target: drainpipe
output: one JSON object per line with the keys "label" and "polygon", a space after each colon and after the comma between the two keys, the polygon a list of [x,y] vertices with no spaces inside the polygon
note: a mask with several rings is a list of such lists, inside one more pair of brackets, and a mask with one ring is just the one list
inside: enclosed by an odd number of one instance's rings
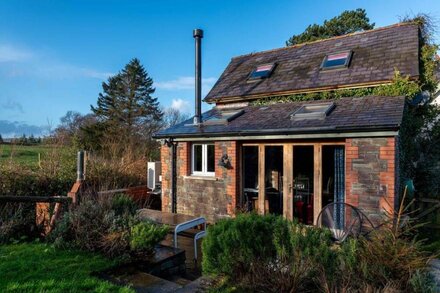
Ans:
{"label": "drainpipe", "polygon": [[177,143],[172,140],[174,139],[171,138],[167,140],[166,139],[166,143],[169,148],[171,148],[171,198],[172,196],[171,205],[171,209],[172,213],[177,213]]}

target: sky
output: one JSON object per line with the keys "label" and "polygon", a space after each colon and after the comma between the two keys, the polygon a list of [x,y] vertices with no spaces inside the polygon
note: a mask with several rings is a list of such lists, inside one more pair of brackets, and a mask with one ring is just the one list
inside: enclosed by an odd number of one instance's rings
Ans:
{"label": "sky", "polygon": [[[4,137],[32,133],[36,136],[56,127],[61,117],[71,110],[85,114],[90,112],[90,105],[95,105],[104,81],[110,76],[117,73],[133,58],[139,58],[154,82],[155,95],[163,108],[173,107],[191,115],[194,105],[194,40],[191,33],[194,28],[202,28],[205,34],[202,44],[202,57],[203,95],[206,95],[233,56],[286,46],[285,41],[294,34],[300,33],[310,24],[322,22],[335,16],[346,10],[365,8],[370,19],[378,27],[397,23],[401,16],[427,13],[440,21],[440,0],[339,1],[329,0],[301,1],[265,0],[242,1],[236,0],[173,1],[87,0],[40,1],[1,0],[0,5],[0,134]],[[203,105],[204,110],[209,109],[211,105]]]}

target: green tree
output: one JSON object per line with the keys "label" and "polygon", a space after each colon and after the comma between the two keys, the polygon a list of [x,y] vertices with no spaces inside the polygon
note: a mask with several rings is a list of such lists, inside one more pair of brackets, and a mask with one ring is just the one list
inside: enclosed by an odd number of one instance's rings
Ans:
{"label": "green tree", "polygon": [[150,127],[154,127],[157,123],[161,121],[163,114],[159,107],[159,103],[156,98],[152,97],[155,91],[152,78],[148,76],[147,72],[141,64],[139,60],[135,58],[130,61],[121,72],[114,76],[109,78],[108,82],[102,83],[103,91],[99,95],[96,107],[91,106],[91,109],[101,123],[106,124],[109,131],[115,132],[119,135],[124,134],[132,136],[143,130],[145,126]]}
{"label": "green tree", "polygon": [[343,12],[338,16],[326,21],[321,25],[315,24],[309,25],[303,33],[297,35],[293,35],[286,43],[287,46],[290,46],[303,43],[347,34],[359,31],[373,29],[375,24],[370,22],[365,10],[360,8],[355,10],[348,10]]}
{"label": "green tree", "polygon": [[35,144],[36,142],[35,136],[32,134],[29,136],[28,143],[31,144]]}
{"label": "green tree", "polygon": [[2,144],[4,142],[2,137],[0,133],[0,144]]}
{"label": "green tree", "polygon": [[28,144],[28,139],[24,133],[18,140],[18,142],[19,144],[24,145]]}

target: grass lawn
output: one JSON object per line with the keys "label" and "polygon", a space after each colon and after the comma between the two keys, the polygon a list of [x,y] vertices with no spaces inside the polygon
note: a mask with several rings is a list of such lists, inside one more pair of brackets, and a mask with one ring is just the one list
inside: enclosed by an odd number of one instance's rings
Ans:
{"label": "grass lawn", "polygon": [[40,152],[42,159],[46,155],[50,148],[49,146],[41,145],[30,146],[18,145],[4,144],[0,144],[0,163],[8,161],[12,159],[15,162],[26,165],[32,167],[38,167],[38,155]]}
{"label": "grass lawn", "polygon": [[27,146],[29,145],[5,144],[0,144],[0,166],[3,162],[5,164],[11,161],[34,169],[39,167],[39,154],[43,164],[45,160],[52,159],[55,151],[65,156],[71,157],[75,158],[75,154],[69,148],[65,148],[59,149],[59,147],[51,145],[46,145],[40,144]]}
{"label": "grass lawn", "polygon": [[79,292],[83,291],[92,292],[133,292],[131,289],[118,287],[108,282],[90,276],[91,271],[99,271],[110,267],[116,263],[98,255],[70,250],[63,250],[55,249],[52,245],[36,243],[25,243],[23,244],[0,245],[0,292]]}

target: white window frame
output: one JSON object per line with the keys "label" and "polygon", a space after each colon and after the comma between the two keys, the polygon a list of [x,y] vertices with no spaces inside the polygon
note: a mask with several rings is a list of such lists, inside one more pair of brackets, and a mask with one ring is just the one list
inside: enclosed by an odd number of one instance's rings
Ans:
{"label": "white window frame", "polygon": [[[215,175],[215,171],[213,172],[209,172],[207,171],[208,165],[207,158],[208,160],[208,145],[215,145],[212,143],[193,143],[191,147],[191,171],[192,175],[201,176],[209,176],[214,177]],[[195,163],[194,165],[195,153],[194,155],[195,147],[196,145],[200,146],[201,144],[202,148],[202,171],[195,171]],[[214,163],[214,169],[215,167],[215,161]],[[214,155],[215,157],[215,152]]]}

